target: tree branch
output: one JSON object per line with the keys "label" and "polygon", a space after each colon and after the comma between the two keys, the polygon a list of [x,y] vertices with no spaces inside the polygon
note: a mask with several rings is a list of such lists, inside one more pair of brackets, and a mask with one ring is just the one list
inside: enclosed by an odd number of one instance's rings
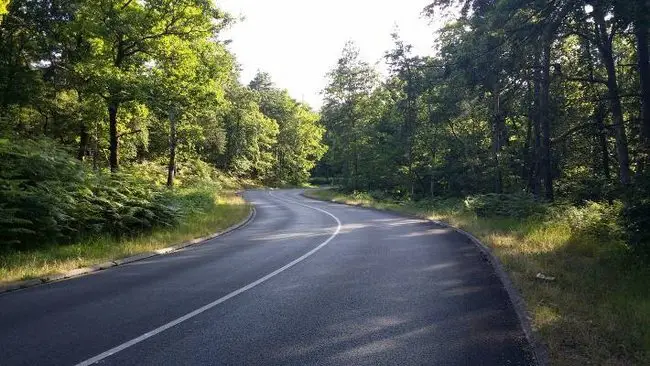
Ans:
{"label": "tree branch", "polygon": [[121,137],[130,135],[140,133],[143,131],[141,129],[137,129],[132,131],[131,131],[120,134],[117,135],[118,138],[122,138]]}
{"label": "tree branch", "polygon": [[583,82],[590,83],[597,83],[607,85],[607,81],[603,79],[597,78],[581,77],[563,76],[563,79],[569,81]]}
{"label": "tree branch", "polygon": [[595,122],[589,122],[581,124],[580,124],[571,128],[560,135],[556,137],[551,139],[551,144],[559,142],[565,139],[574,133],[584,129],[591,126],[595,125]]}

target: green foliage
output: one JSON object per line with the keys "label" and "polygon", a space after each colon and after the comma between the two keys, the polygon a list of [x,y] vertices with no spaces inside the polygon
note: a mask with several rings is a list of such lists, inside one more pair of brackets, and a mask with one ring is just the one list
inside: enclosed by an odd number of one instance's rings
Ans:
{"label": "green foliage", "polygon": [[378,75],[369,65],[360,59],[358,49],[353,43],[348,42],[343,50],[342,54],[333,70],[328,75],[329,83],[324,92],[325,103],[321,112],[321,122],[327,131],[325,138],[329,148],[324,160],[330,167],[330,175],[338,175],[345,179],[344,185],[351,190],[368,189],[369,175],[373,168],[377,167],[374,151],[375,134],[373,128],[378,116],[383,110],[380,105],[381,101],[373,96],[373,91],[378,83]]}
{"label": "green foliage", "polygon": [[468,196],[464,201],[466,209],[474,213],[480,217],[503,217],[526,218],[536,214],[540,214],[544,212],[546,207],[535,199],[531,194],[521,193],[515,194],[488,194]]}
{"label": "green foliage", "polygon": [[[394,47],[385,53],[389,74],[379,81],[373,69],[358,58],[358,50],[351,44],[346,45],[340,58],[328,75],[328,84],[324,91],[325,103],[321,112],[329,150],[315,172],[321,176],[339,178],[346,190],[381,190],[413,199],[429,197],[526,192],[549,202],[556,197],[579,205],[586,201],[624,199],[644,180],[639,175],[649,163],[650,138],[642,132],[650,123],[650,103],[641,103],[640,94],[649,94],[639,83],[647,68],[621,67],[636,64],[640,40],[625,31],[609,33],[612,29],[638,29],[647,33],[647,23],[634,23],[634,6],[617,1],[614,7],[598,3],[594,12],[587,13],[582,3],[562,1],[549,8],[544,2],[529,2],[518,0],[490,1],[439,0],[432,3],[424,12],[430,16],[440,10],[463,4],[465,11],[440,29],[436,57],[422,57],[412,54],[412,47],[393,34]],[[602,21],[604,34],[587,25]]]}
{"label": "green foliage", "polygon": [[219,179],[233,187],[233,178],[272,184],[302,184],[309,178],[309,173],[326,149],[321,142],[324,130],[318,123],[319,116],[307,106],[291,98],[286,91],[273,86],[269,77],[248,87],[240,84],[236,60],[219,34],[233,19],[209,1],[203,0],[107,1],[75,0],[55,3],[14,0],[8,8],[9,13],[0,27],[0,125],[0,136],[14,140],[49,138],[82,161],[90,163],[98,170],[109,167],[116,172],[120,169],[160,186],[160,172],[167,172],[166,184],[187,186],[215,179],[213,169],[198,161],[220,168]]}
{"label": "green foliage", "polygon": [[278,125],[277,143],[273,147],[273,153],[275,161],[270,173],[265,179],[267,183],[278,185],[292,184],[297,185],[304,183],[310,177],[310,172],[326,151],[326,147],[321,143],[325,131],[319,122],[319,116],[306,105],[298,102],[289,96],[286,90],[279,89],[274,86],[269,75],[259,72],[249,85],[257,99],[261,112],[267,117],[275,121]]}
{"label": "green foliage", "polygon": [[273,147],[277,142],[277,137],[279,128],[276,121],[267,117],[260,111],[260,107],[255,101],[253,92],[246,88],[235,85],[229,92],[231,102],[224,114],[224,128],[227,138],[223,152],[215,155],[216,166],[223,170],[232,172],[236,175],[242,177],[250,177],[254,179],[263,180],[269,176],[272,166],[276,163],[276,158],[272,152]]}
{"label": "green foliage", "polygon": [[183,188],[200,187],[210,188],[214,190],[229,189],[233,189],[232,185],[224,184],[224,180],[226,180],[222,173],[209,164],[199,159],[191,159],[181,162],[177,167],[177,174],[176,176],[179,182],[179,187]]}
{"label": "green foliage", "polygon": [[[0,16],[1,16],[7,13],[7,9],[10,0],[0,0]],[[1,22],[1,18],[0,20]]]}
{"label": "green foliage", "polygon": [[581,206],[565,206],[561,205],[553,209],[551,213],[550,221],[563,223],[571,228],[572,235],[569,243],[571,251],[579,251],[582,255],[597,256],[601,258],[607,258],[606,253],[614,251],[621,251],[620,249],[625,247],[625,232],[622,220],[623,204],[620,202],[615,202],[611,204],[594,202],[588,202]]}
{"label": "green foliage", "polygon": [[187,207],[189,213],[179,219],[179,224],[172,227],[160,227],[139,235],[117,237],[106,234],[90,237],[84,237],[69,244],[34,248],[30,250],[12,250],[0,253],[0,281],[27,280],[57,273],[64,273],[76,268],[85,267],[146,252],[150,252],[211,234],[240,222],[249,214],[249,207],[242,198],[229,191],[216,191],[211,187],[193,187],[186,189],[174,189],[174,196],[180,207]]}
{"label": "green foliage", "polygon": [[[144,169],[166,167],[169,174],[166,184],[172,185],[181,177],[184,166],[200,160],[217,167],[229,176],[274,184],[300,184],[308,179],[310,171],[326,149],[321,142],[324,130],[318,123],[319,116],[307,106],[292,99],[286,91],[273,86],[268,76],[266,84],[259,82],[247,87],[238,82],[237,62],[218,35],[232,20],[211,1],[197,0],[114,1],[110,2],[75,0],[54,5],[48,3],[17,0],[9,7],[10,14],[0,26],[0,43],[3,53],[0,57],[0,137],[39,139],[44,136],[57,141],[81,160],[91,161],[95,168],[125,169],[132,172],[130,166],[153,163]],[[159,184],[160,177],[156,174],[154,183]]]}
{"label": "green foliage", "polygon": [[18,249],[54,243],[66,243],[83,236],[107,233],[118,235],[129,235],[148,230],[156,226],[170,226],[176,224],[179,213],[168,193],[153,186],[147,181],[129,174],[109,175],[93,172],[50,141],[43,139],[38,141],[22,140],[19,144],[0,139],[0,233],[4,244]]}

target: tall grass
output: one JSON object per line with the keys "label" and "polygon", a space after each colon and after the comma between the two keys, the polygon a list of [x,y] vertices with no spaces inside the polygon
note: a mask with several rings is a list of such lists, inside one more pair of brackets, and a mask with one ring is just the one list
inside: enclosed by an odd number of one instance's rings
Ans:
{"label": "tall grass", "polygon": [[[524,297],[535,329],[548,346],[551,365],[582,365],[586,364],[609,365],[631,364],[646,365],[650,363],[650,267],[633,255],[624,239],[623,230],[616,219],[622,208],[619,204],[590,203],[582,207],[564,206],[533,208],[527,215],[512,217],[507,215],[493,216],[485,215],[485,207],[481,204],[477,211],[468,200],[453,199],[415,202],[379,200],[366,193],[345,194],[332,190],[308,191],[311,197],[413,214],[446,222],[472,233],[493,249]],[[551,281],[537,279],[538,272],[556,279]]]}

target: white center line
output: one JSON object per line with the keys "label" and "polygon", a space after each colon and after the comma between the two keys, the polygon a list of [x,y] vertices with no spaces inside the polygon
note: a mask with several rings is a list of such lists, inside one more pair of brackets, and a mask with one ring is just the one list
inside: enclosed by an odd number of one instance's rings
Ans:
{"label": "white center line", "polygon": [[79,363],[75,366],[82,366],[91,365],[100,361],[137,344],[162,332],[188,320],[262,283],[294,266],[309,257],[328,244],[340,232],[342,225],[340,220],[334,215],[327,211],[292,200],[286,199],[281,199],[269,191],[269,194],[279,200],[292,203],[324,213],[333,218],[337,222],[337,227],[335,231],[330,237],[313,249],[298,258],[253,282],[230,293],[206,305],[161,326],[95,356]]}

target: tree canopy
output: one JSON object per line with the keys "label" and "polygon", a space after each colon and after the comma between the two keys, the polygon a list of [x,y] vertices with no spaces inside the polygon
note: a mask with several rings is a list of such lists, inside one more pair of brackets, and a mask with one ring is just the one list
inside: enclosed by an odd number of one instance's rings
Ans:
{"label": "tree canopy", "polygon": [[265,85],[240,85],[236,60],[219,37],[221,31],[232,22],[232,18],[207,0],[170,1],[166,0],[141,1],[119,0],[87,1],[83,0],[34,2],[17,0],[9,4],[6,20],[0,27],[3,54],[0,58],[0,112],[3,135],[24,138],[48,137],[70,147],[75,146],[80,160],[92,159],[96,168],[108,167],[116,172],[122,164],[146,160],[165,161],[169,168],[169,185],[173,183],[176,160],[203,159],[235,175],[265,179],[269,182],[305,182],[310,169],[325,150],[320,141],[323,132],[318,123],[318,117],[310,108],[295,101],[283,90],[273,87],[268,74]]}

